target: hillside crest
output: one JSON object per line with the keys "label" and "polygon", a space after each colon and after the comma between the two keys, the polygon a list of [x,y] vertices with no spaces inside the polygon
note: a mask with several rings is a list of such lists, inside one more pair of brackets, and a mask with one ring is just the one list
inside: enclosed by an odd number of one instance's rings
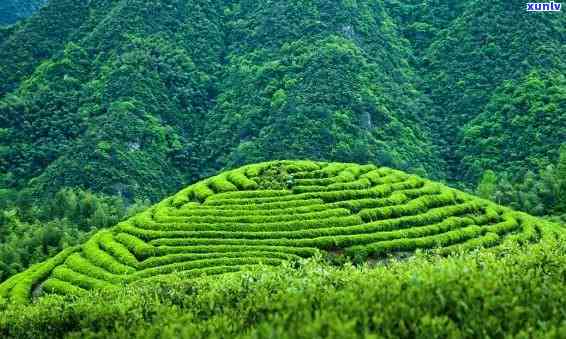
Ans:
{"label": "hillside crest", "polygon": [[48,261],[36,265],[0,285],[0,296],[19,303],[27,303],[34,295],[43,293],[78,294],[95,289],[112,289],[124,284],[144,282],[170,275],[176,275],[186,278],[237,271],[252,265],[276,265],[317,255],[338,256],[358,262],[401,252],[412,252],[418,249],[429,250],[441,255],[481,248],[498,246],[507,242],[531,243],[553,234],[553,226],[544,221],[509,209],[420,177],[386,167],[345,163],[326,163],[307,161],[276,161],[250,165],[225,172],[192,185],[144,212],[107,230],[101,230],[83,245],[65,250]]}

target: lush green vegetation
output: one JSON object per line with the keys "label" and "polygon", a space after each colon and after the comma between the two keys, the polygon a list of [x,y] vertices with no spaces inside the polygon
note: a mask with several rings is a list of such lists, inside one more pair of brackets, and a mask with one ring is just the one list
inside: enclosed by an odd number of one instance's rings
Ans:
{"label": "lush green vegetation", "polygon": [[[563,232],[559,226],[500,206],[439,184],[389,168],[345,163],[322,163],[306,161],[276,161],[245,166],[199,182],[108,230],[98,232],[81,246],[67,249],[52,258],[8,279],[0,287],[0,297],[19,303],[27,302],[33,294],[52,293],[67,295],[82,295],[89,290],[114,289],[121,285],[173,275],[186,277],[233,272],[249,266],[261,264],[276,266],[320,254],[335,262],[347,260],[357,263],[382,259],[388,255],[410,253],[418,249],[431,250],[441,255],[510,244],[528,244],[551,239]],[[66,215],[74,210],[65,207],[77,201],[72,192],[62,192],[53,206]],[[77,203],[78,211],[87,210],[83,197]]]}
{"label": "lush green vegetation", "polygon": [[561,148],[559,161],[555,164],[550,164],[537,173],[529,171],[521,181],[512,180],[507,174],[499,175],[496,172],[489,170],[485,172],[478,186],[477,192],[479,196],[516,209],[525,211],[531,214],[540,216],[551,215],[554,220],[566,224],[566,145]]}
{"label": "lush green vegetation", "polygon": [[31,15],[47,2],[47,0],[5,0],[0,3],[0,26],[5,25],[13,24],[18,21]]}
{"label": "lush green vegetation", "polygon": [[500,1],[493,2],[461,0],[452,1],[410,0],[393,2],[392,6],[404,35],[411,43],[416,54],[415,66],[422,78],[417,88],[425,93],[432,102],[427,111],[427,119],[446,162],[449,176],[454,179],[472,182],[478,179],[484,170],[497,170],[521,178],[528,170],[535,171],[557,159],[559,146],[565,139],[566,122],[564,106],[564,75],[566,67],[563,56],[566,50],[562,40],[565,34],[566,18],[558,13],[527,13],[524,3]]}
{"label": "lush green vegetation", "polygon": [[[561,338],[566,335],[565,309],[566,243],[563,238],[546,240],[538,244],[527,246],[512,245],[444,258],[420,255],[405,261],[389,260],[386,265],[354,267],[350,265],[337,268],[312,260],[275,268],[261,266],[240,272],[190,280],[173,277],[103,292],[92,292],[79,296],[48,296],[29,306],[0,306],[0,333],[1,337],[68,338],[152,338],[156,337],[195,338],[261,338],[272,337],[306,338],[473,338],[484,337]],[[67,286],[64,282],[54,281],[52,287]]]}
{"label": "lush green vegetation", "polygon": [[[524,3],[472,0],[213,0],[1,0],[0,8],[0,303],[16,302],[0,315],[0,336],[42,336],[51,322],[56,335],[80,336],[75,320],[81,318],[85,333],[149,336],[164,327],[171,336],[337,336],[374,334],[407,337],[564,336],[564,315],[556,310],[563,297],[555,286],[564,285],[562,228],[566,221],[566,17],[560,13],[528,13]],[[300,291],[315,290],[314,299],[284,289],[280,297],[298,302],[269,308],[262,289],[245,300],[258,309],[225,299],[214,276],[220,274],[237,296],[250,280],[270,286],[293,286]],[[405,258],[421,250],[433,256],[366,271],[304,264],[305,258],[317,257],[328,264],[390,263],[392,257]],[[173,280],[209,276],[197,284],[211,291],[175,300],[192,284]],[[364,274],[378,302],[361,297],[355,286],[365,286]],[[157,280],[169,281],[162,292],[152,295],[143,286]],[[412,295],[388,298],[386,285],[411,291]],[[70,303],[75,309],[47,315],[42,307],[60,308]],[[261,273],[234,273],[259,267],[284,265]],[[333,291],[326,300],[320,291],[348,285],[348,292]],[[353,307],[363,300],[360,310],[335,305],[340,296]],[[411,284],[421,274],[438,285]],[[126,321],[123,315],[129,306],[140,317]],[[501,298],[488,295],[488,287],[501,291]],[[316,272],[326,272],[329,282],[319,280]],[[117,298],[108,311],[102,303]],[[305,277],[314,279],[304,288],[300,286]],[[17,309],[32,300],[40,304]],[[487,273],[486,285],[476,279]],[[287,265],[301,268],[290,274]],[[308,161],[283,161],[279,159],[312,159]]]}
{"label": "lush green vegetation", "polygon": [[[564,16],[553,13],[527,13],[522,4],[500,2],[411,0],[407,1],[222,1],[197,0],[127,1],[91,1],[51,0],[39,14],[0,31],[0,185],[17,191],[30,188],[39,200],[48,199],[61,189],[75,187],[124,198],[158,201],[188,183],[240,165],[267,160],[304,158],[327,161],[373,162],[423,175],[472,190],[487,169],[519,186],[528,172],[538,173],[557,161],[559,148],[566,138],[564,86]],[[515,198],[513,207],[523,205]]]}
{"label": "lush green vegetation", "polygon": [[51,200],[40,205],[36,204],[29,191],[24,190],[18,194],[10,191],[0,191],[0,282],[34,264],[45,260],[65,248],[83,243],[89,237],[99,229],[112,226],[120,221],[141,211],[149,206],[149,202],[137,202],[128,206],[123,200],[117,197],[110,197],[81,190],[63,189],[56,194]]}

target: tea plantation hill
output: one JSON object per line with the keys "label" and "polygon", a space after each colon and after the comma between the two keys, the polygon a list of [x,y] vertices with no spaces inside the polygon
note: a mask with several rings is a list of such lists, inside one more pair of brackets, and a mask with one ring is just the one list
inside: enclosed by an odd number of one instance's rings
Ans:
{"label": "tea plantation hill", "polygon": [[558,234],[560,228],[540,219],[514,211],[425,179],[386,167],[341,163],[321,163],[306,161],[279,161],[250,165],[198,182],[142,213],[108,230],[102,230],[81,246],[67,249],[51,259],[5,281],[0,287],[1,297],[19,303],[28,303],[33,296],[48,293],[79,295],[94,289],[112,289],[127,283],[138,283],[170,275],[178,275],[184,278],[237,271],[251,265],[279,265],[284,262],[327,253],[337,253],[359,262],[397,252],[409,252],[418,249],[430,250],[442,255],[484,247],[494,247],[508,242],[533,243]]}

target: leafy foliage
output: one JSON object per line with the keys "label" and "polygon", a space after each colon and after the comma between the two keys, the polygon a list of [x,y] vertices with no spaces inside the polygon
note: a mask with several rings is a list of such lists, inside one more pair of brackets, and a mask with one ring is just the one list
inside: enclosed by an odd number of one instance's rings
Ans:
{"label": "leafy foliage", "polygon": [[210,1],[206,0],[120,1],[84,1],[52,0],[35,16],[0,31],[0,183],[18,190],[31,187],[36,195],[46,199],[64,187],[78,187],[125,198],[157,201],[183,186],[226,169],[264,160],[303,158],[327,161],[374,162],[449,182],[463,188],[472,188],[486,169],[517,183],[529,170],[536,173],[558,159],[558,149],[564,138],[564,76],[563,49],[564,17],[553,13],[526,13],[524,4],[471,1],[327,1]]}
{"label": "leafy foliage", "polygon": [[484,192],[484,197],[505,205],[536,215],[544,216],[549,214],[564,218],[566,215],[566,144],[560,150],[560,156],[559,161],[555,164],[551,164],[537,173],[529,171],[521,180],[511,180],[506,174],[499,177],[491,171],[486,171],[478,189],[478,193]]}
{"label": "leafy foliage", "polygon": [[507,82],[497,89],[483,111],[463,129],[461,146],[459,150],[468,171],[468,176],[473,177],[475,173],[481,173],[486,169],[494,170],[500,173],[507,172],[516,176],[524,175],[528,170],[533,171],[547,167],[558,157],[558,152],[562,143],[566,141],[566,76],[553,72],[542,74],[535,72],[527,76],[519,82]]}
{"label": "leafy foliage", "polygon": [[[373,2],[354,4],[322,0],[296,3],[243,1],[238,3],[199,1],[123,2],[53,0],[36,16],[14,28],[1,43],[0,92],[0,171],[7,186],[17,188],[31,187],[39,196],[48,197],[64,187],[79,187],[132,200],[136,198],[158,200],[188,182],[210,175],[222,168],[278,158],[306,158],[363,162],[372,161],[437,177],[442,174],[442,166],[419,114],[424,108],[422,95],[413,88],[414,73],[408,65],[409,51],[384,8]],[[44,29],[56,25],[58,29]]]}
{"label": "leafy foliage", "polygon": [[27,17],[31,15],[47,2],[47,0],[4,0],[0,5],[0,26],[3,25],[13,24],[19,20]]}
{"label": "leafy foliage", "polygon": [[83,243],[98,229],[110,227],[122,220],[147,208],[149,203],[139,201],[126,207],[121,198],[96,195],[88,191],[65,189],[56,193],[53,199],[40,205],[30,197],[29,191],[23,191],[18,194],[7,192],[0,193],[0,281],[4,281],[9,277],[24,270],[33,264],[43,261],[64,249]]}
{"label": "leafy foliage", "polygon": [[[151,338],[157,336],[187,338],[232,337],[251,338],[264,337],[323,338],[363,338],[374,336],[388,338],[411,337],[448,337],[471,338],[489,336],[538,337],[559,338],[565,335],[563,311],[564,300],[565,244],[563,239],[546,241],[529,247],[512,245],[499,249],[443,259],[421,255],[403,262],[392,260],[385,266],[355,268],[351,265],[337,268],[311,260],[292,266],[287,265],[278,268],[260,267],[239,273],[214,276],[186,281],[175,277],[114,290],[71,297],[48,296],[29,306],[14,305],[3,307],[0,313],[0,334],[4,337],[60,338],[71,337]],[[67,286],[53,280],[50,287],[57,289]]]}
{"label": "leafy foliage", "polygon": [[[233,272],[257,264],[277,265],[322,253],[344,254],[347,259],[360,263],[369,259],[380,260],[387,255],[424,249],[444,255],[479,248],[534,243],[562,234],[559,226],[502,207],[495,204],[396,170],[370,165],[300,161],[278,161],[252,165],[229,171],[190,186],[172,197],[106,231],[98,232],[79,248],[57,260],[55,265],[46,262],[11,278],[0,287],[0,296],[20,303],[39,285],[39,291],[53,291],[60,294],[81,294],[94,289],[113,289],[121,284],[135,283],[162,276],[177,275],[186,277]],[[87,194],[78,199],[72,190],[58,193],[51,214],[72,219],[77,213],[91,216],[89,226],[99,219],[97,201]]]}

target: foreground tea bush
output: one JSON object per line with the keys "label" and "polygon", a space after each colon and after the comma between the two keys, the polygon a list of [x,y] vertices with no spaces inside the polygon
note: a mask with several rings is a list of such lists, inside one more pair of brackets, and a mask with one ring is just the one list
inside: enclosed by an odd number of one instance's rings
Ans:
{"label": "foreground tea bush", "polygon": [[109,229],[98,233],[69,253],[64,252],[52,260],[42,263],[0,285],[0,300],[25,304],[42,294],[83,295],[92,290],[113,290],[130,283],[139,283],[166,276],[196,277],[205,274],[231,273],[256,265],[278,266],[320,254],[337,263],[352,261],[358,264],[383,259],[389,255],[406,256],[418,250],[444,255],[457,252],[519,244],[534,244],[564,234],[558,225],[517,212],[428,180],[392,169],[370,165],[300,161],[275,161],[251,165],[225,172],[197,183],[141,213]]}
{"label": "foreground tea bush", "polygon": [[256,266],[240,272],[188,280],[173,278],[132,285],[103,293],[99,291],[71,297],[48,296],[29,306],[9,305],[0,310],[0,336],[4,338],[94,338],[209,338],[214,337],[263,338],[283,337],[296,338],[397,338],[401,337],[432,338],[476,338],[480,337],[561,338],[566,337],[566,292],[566,243],[563,239],[545,241],[535,245],[524,246],[514,245],[444,258],[421,254],[403,262],[393,260],[377,267],[361,266],[331,267],[311,258],[293,267],[289,265],[276,268]]}

